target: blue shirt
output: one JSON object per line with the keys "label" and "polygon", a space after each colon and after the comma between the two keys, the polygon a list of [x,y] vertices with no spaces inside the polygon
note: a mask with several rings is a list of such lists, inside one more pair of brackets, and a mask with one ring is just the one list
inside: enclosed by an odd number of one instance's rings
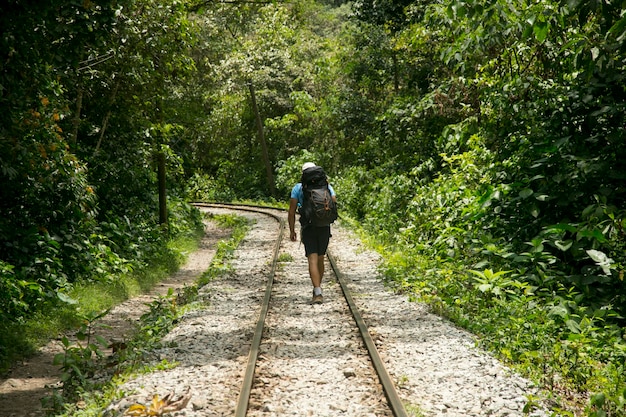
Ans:
{"label": "blue shirt", "polygon": [[[296,199],[298,202],[298,206],[301,206],[303,202],[304,195],[302,189],[302,185],[301,183],[297,183],[292,189],[291,193],[290,198]],[[336,195],[331,185],[329,183],[328,187],[330,192],[333,197]]]}

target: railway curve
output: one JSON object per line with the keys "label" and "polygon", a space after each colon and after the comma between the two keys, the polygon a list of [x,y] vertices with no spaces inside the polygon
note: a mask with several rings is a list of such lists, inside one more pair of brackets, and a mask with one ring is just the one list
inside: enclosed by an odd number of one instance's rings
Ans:
{"label": "railway curve", "polygon": [[[132,403],[148,403],[154,394],[175,396],[187,391],[190,396],[189,405],[175,415],[196,416],[371,416],[393,416],[387,397],[354,324],[341,295],[343,290],[352,293],[354,308],[362,312],[361,320],[370,327],[369,337],[380,353],[380,363],[387,368],[390,381],[398,388],[397,395],[407,416],[549,416],[540,408],[524,415],[527,394],[537,394],[537,389],[529,382],[511,372],[488,354],[475,348],[472,336],[427,311],[426,307],[387,290],[376,273],[379,256],[362,247],[357,239],[340,226],[334,227],[329,250],[331,259],[324,282],[325,302],[321,305],[310,305],[310,286],[303,247],[286,239],[279,240],[280,227],[276,221],[286,213],[264,208],[272,217],[252,209],[229,206],[202,208],[217,213],[239,213],[255,223],[238,249],[231,273],[208,284],[199,291],[206,308],[195,309],[186,314],[154,355],[155,359],[176,362],[177,366],[140,375],[124,384],[120,389],[125,395],[107,410],[107,415],[121,415]],[[273,304],[261,326],[258,320],[262,301],[267,295],[267,279],[275,273],[275,285],[270,291]],[[255,336],[254,329],[261,327],[264,341],[253,355],[249,349]],[[245,401],[240,393],[246,377],[246,367],[255,370]],[[338,281],[330,265],[340,269]],[[250,356],[257,356],[254,365],[248,365]],[[280,255],[280,262],[270,261],[276,255]]]}

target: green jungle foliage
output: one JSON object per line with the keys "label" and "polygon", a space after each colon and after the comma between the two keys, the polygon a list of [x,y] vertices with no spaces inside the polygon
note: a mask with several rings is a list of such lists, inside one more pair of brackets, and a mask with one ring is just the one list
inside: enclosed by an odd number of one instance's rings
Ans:
{"label": "green jungle foliage", "polygon": [[481,342],[512,363],[521,364],[559,398],[557,409],[576,399],[568,390],[590,395],[590,402],[571,406],[585,409],[589,415],[624,415],[626,400],[626,345],[624,341],[626,284],[624,280],[625,244],[625,96],[624,70],[626,21],[621,3],[569,1],[565,2],[480,1],[414,2],[400,10],[387,3],[356,2],[358,24],[352,78],[371,112],[367,132],[360,140],[368,156],[361,163],[342,168],[336,187],[345,210],[379,238],[388,256],[382,271],[395,285],[431,302],[436,310],[483,337]]}
{"label": "green jungle foliage", "polygon": [[[0,5],[0,109],[0,250],[0,359],[3,370],[16,350],[12,334],[33,317],[76,304],[69,295],[75,286],[90,283],[116,284],[121,274],[142,270],[147,264],[170,256],[167,241],[194,232],[200,224],[200,217],[183,199],[185,186],[181,159],[171,148],[178,127],[168,122],[178,106],[176,95],[171,91],[173,79],[182,80],[194,66],[188,49],[194,33],[182,4],[159,5],[150,1],[129,1],[79,2],[55,0],[43,4],[27,1],[9,1]],[[168,172],[169,228],[159,225],[158,198],[154,157],[157,152],[165,153]]]}
{"label": "green jungle foliage", "polygon": [[460,0],[229,2],[182,0],[50,1],[43,5],[14,0],[1,7],[0,122],[0,315],[17,322],[47,305],[67,302],[65,295],[77,282],[106,280],[148,261],[168,235],[158,226],[155,154],[166,154],[171,234],[186,231],[184,199],[286,201],[303,162],[311,160],[325,167],[338,194],[342,218],[364,227],[387,256],[382,271],[391,284],[429,303],[440,313],[482,336],[482,343],[551,390],[559,415],[582,409],[590,416],[625,416],[626,399],[625,286],[626,112],[626,14],[622,2],[567,0]]}

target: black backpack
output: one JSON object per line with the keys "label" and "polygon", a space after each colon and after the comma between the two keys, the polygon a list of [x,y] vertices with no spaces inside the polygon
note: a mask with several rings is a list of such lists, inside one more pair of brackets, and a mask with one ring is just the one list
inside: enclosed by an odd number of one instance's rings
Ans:
{"label": "black backpack", "polygon": [[338,216],[337,207],[335,202],[332,198],[328,184],[326,175],[322,167],[316,166],[303,171],[301,179],[303,195],[303,203],[300,209],[300,221],[303,226],[312,225],[317,227],[328,226],[336,220]]}

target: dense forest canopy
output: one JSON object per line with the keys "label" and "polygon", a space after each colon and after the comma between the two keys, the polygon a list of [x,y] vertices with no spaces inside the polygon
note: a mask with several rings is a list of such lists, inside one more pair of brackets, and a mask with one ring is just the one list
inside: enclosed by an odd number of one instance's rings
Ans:
{"label": "dense forest canopy", "polygon": [[[625,282],[626,116],[626,17],[622,2],[563,0],[248,1],[170,0],[47,1],[11,0],[0,5],[0,213],[0,316],[11,321],[23,320],[49,304],[68,302],[65,294],[75,283],[116,279],[115,275],[146,263],[164,241],[190,227],[190,199],[232,200],[245,199],[285,201],[303,162],[313,160],[326,168],[338,193],[342,214],[376,235],[389,256],[382,271],[399,286],[427,300],[444,315],[474,330],[507,328],[507,336],[494,337],[489,346],[511,361],[534,363],[550,352],[552,370],[572,379],[581,390],[602,391],[601,381],[612,380],[604,407],[610,411],[624,406],[626,348],[623,339],[626,292]],[[156,156],[166,160],[169,219],[167,227],[159,224]],[[501,317],[486,318],[484,310],[501,308]],[[530,342],[507,345],[515,336]],[[562,365],[574,356],[577,366]]]}

